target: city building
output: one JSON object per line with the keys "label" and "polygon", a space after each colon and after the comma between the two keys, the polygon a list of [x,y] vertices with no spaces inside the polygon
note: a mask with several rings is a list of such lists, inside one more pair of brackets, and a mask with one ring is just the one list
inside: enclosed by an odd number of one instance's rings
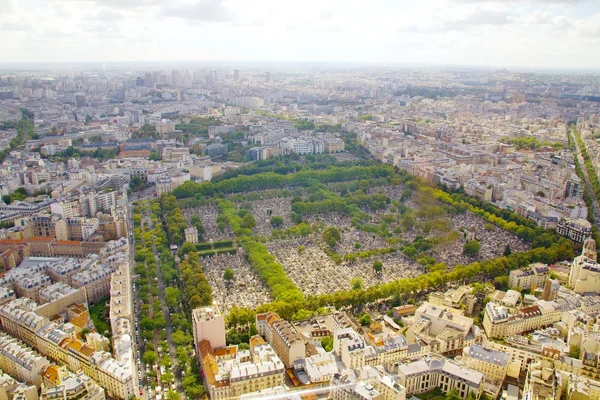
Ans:
{"label": "city building", "polygon": [[465,400],[471,392],[477,399],[483,391],[484,375],[479,372],[469,368],[461,366],[449,359],[439,356],[429,356],[427,358],[404,364],[399,364],[395,371],[399,378],[399,383],[406,388],[407,395],[423,393],[438,388],[445,394],[455,389],[460,397]]}
{"label": "city building", "polygon": [[519,288],[522,290],[527,290],[537,288],[542,288],[549,277],[550,272],[548,266],[540,263],[532,264],[526,269],[518,269],[510,271],[509,276],[509,287],[514,288]]}
{"label": "city building", "polygon": [[201,341],[208,341],[212,349],[226,348],[225,333],[225,322],[224,317],[216,306],[212,306],[210,307],[203,307],[192,310],[192,319],[194,343],[198,352],[198,346]]}

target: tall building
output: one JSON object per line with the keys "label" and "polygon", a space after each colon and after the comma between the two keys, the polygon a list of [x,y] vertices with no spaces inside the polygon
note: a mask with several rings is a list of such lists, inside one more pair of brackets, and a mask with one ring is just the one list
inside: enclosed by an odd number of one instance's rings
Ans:
{"label": "tall building", "polygon": [[85,106],[86,102],[86,97],[85,93],[76,93],[74,96],[74,101],[75,107],[81,107]]}
{"label": "tall building", "polygon": [[224,317],[216,306],[193,309],[192,316],[194,343],[198,351],[199,342],[205,340],[209,341],[212,349],[226,348],[226,341],[225,322]]}
{"label": "tall building", "polygon": [[270,82],[271,80],[271,73],[267,71],[266,73],[265,71],[265,80],[266,82]]}
{"label": "tall building", "polygon": [[582,250],[582,254],[574,259],[571,268],[569,276],[569,285],[575,292],[580,294],[597,292],[595,293],[600,293],[600,264],[597,263],[596,243],[592,238],[588,238],[585,242]]}
{"label": "tall building", "polygon": [[240,71],[237,69],[235,69],[234,72],[234,81],[239,81],[240,79]]}

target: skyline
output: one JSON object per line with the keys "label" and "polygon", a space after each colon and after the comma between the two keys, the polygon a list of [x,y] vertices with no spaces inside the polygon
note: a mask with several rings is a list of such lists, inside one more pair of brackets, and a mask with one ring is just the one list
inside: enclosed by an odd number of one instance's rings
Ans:
{"label": "skyline", "polygon": [[368,8],[360,1],[343,2],[336,0],[322,4],[316,1],[288,4],[283,9],[275,0],[264,0],[250,4],[235,0],[174,1],[166,5],[157,0],[139,0],[127,2],[91,0],[57,0],[50,5],[38,0],[0,0],[0,39],[5,45],[1,67],[14,64],[61,63],[217,63],[329,63],[405,66],[545,69],[600,71],[600,54],[592,50],[600,47],[600,4],[587,0],[545,2],[534,0],[501,2],[495,1],[463,0],[458,2],[435,0],[420,5],[384,0],[369,2]]}

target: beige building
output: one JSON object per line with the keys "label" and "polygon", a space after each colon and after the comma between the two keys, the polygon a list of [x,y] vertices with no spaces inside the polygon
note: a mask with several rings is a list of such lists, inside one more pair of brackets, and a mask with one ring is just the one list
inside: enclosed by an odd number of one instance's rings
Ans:
{"label": "beige building", "polygon": [[347,369],[333,376],[330,383],[330,391],[329,398],[333,400],[406,400],[406,389],[398,382],[398,378],[387,374],[382,367],[370,367],[370,366],[354,370],[352,369]]}
{"label": "beige building", "polygon": [[195,244],[199,242],[198,236],[198,232],[196,227],[192,226],[193,227],[189,227],[184,230],[185,240],[187,242]]}
{"label": "beige building", "polygon": [[0,373],[0,400],[39,400],[38,391],[35,385],[29,385],[19,382],[9,375],[4,373]]}
{"label": "beige building", "polygon": [[209,340],[201,340],[198,345],[200,363],[204,374],[207,390],[212,400],[220,400],[235,399],[247,393],[257,392],[284,385],[285,366],[270,345],[264,342],[262,338],[256,336],[250,339],[250,350],[238,351],[237,346],[231,346],[219,349],[212,349]]}
{"label": "beige building", "polygon": [[283,320],[275,313],[256,314],[256,326],[259,334],[266,338],[267,342],[273,347],[287,368],[293,367],[294,362],[305,357],[305,341],[288,321]]}
{"label": "beige building", "polygon": [[44,384],[41,393],[40,400],[103,400],[106,398],[104,389],[82,372],[75,374],[69,372],[66,368],[55,365],[48,365],[42,372],[43,380]]}
{"label": "beige building", "polygon": [[569,276],[569,285],[575,292],[580,294],[587,293],[600,293],[600,264],[597,263],[597,258],[596,245],[594,240],[591,238],[585,241],[582,251],[582,254],[574,259],[571,268]]}
{"label": "beige building", "polygon": [[471,392],[478,398],[483,390],[484,377],[482,373],[459,365],[449,359],[439,356],[432,356],[426,359],[398,365],[396,372],[399,378],[399,383],[405,387],[408,395],[423,393],[439,387],[443,393],[448,393],[455,388],[461,398],[466,399]]}
{"label": "beige building", "polygon": [[538,301],[535,305],[519,309],[514,313],[510,313],[506,307],[497,305],[490,302],[486,306],[484,315],[483,326],[488,337],[495,338],[500,338],[508,336],[512,336],[545,327],[561,320],[563,314],[554,302],[542,301]]}
{"label": "beige building", "polygon": [[534,288],[543,288],[546,280],[549,278],[549,268],[546,264],[536,263],[531,265],[526,269],[522,269],[512,270],[509,275],[509,286],[512,288],[519,288],[523,290],[526,290]]}
{"label": "beige building", "polygon": [[41,383],[41,377],[40,372],[44,366],[50,365],[48,359],[42,356],[15,338],[11,337],[4,333],[0,333],[0,369],[16,379],[22,382],[40,387]]}
{"label": "beige building", "polygon": [[[468,347],[463,350],[462,359],[465,364],[470,368],[482,373],[484,377],[484,381],[494,386],[499,389],[505,379],[510,361],[510,354],[492,349],[476,344]],[[492,394],[496,394],[495,390]]]}
{"label": "beige building", "polygon": [[75,372],[82,371],[93,379],[106,390],[108,396],[120,399],[127,399],[138,394],[137,382],[131,370],[123,366],[108,353],[103,351],[97,351],[92,347],[75,338],[76,334],[76,328],[67,324],[59,325],[35,313],[37,306],[34,302],[27,298],[21,298],[0,306],[0,322],[4,330],[11,335],[23,341],[55,362],[66,365],[70,370]]}
{"label": "beige building", "polygon": [[201,341],[205,340],[211,343],[211,349],[226,348],[226,337],[224,316],[220,312],[217,306],[197,308],[192,311],[192,320],[194,341],[197,351],[199,351],[198,346]]}
{"label": "beige building", "polygon": [[472,318],[462,316],[455,312],[448,311],[445,307],[436,306],[429,303],[425,303],[415,311],[415,316],[410,318],[409,323],[409,327],[406,333],[406,337],[409,344],[412,343],[423,342],[430,346],[432,352],[444,354],[449,353],[460,353],[464,347],[469,346],[481,340],[481,334],[479,328],[474,325]]}

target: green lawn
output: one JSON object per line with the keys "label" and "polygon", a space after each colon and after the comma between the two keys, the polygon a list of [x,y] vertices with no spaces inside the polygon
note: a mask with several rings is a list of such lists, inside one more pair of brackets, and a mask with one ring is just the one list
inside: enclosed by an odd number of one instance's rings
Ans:
{"label": "green lawn", "polygon": [[108,303],[111,298],[107,297],[102,299],[96,304],[89,307],[90,316],[93,322],[96,329],[99,333],[104,334],[106,330],[110,333],[111,330],[109,320],[109,308]]}
{"label": "green lawn", "polygon": [[446,400],[446,395],[442,394],[440,389],[438,388],[435,389],[431,391],[416,395],[419,399],[424,400]]}

